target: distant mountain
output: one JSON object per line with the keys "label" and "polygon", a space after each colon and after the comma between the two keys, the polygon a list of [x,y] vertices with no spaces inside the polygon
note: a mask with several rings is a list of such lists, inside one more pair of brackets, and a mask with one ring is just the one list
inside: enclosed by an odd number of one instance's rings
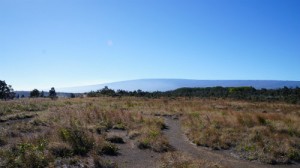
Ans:
{"label": "distant mountain", "polygon": [[251,86],[257,89],[265,88],[268,89],[274,89],[281,88],[285,86],[290,87],[300,87],[300,81],[288,81],[266,80],[199,80],[177,79],[141,79],[137,80],[132,80],[116,82],[102,84],[85,86],[74,87],[64,88],[57,89],[57,91],[62,92],[66,92],[81,93],[85,92],[94,91],[104,88],[105,85],[112,89],[116,90],[120,89],[130,91],[136,90],[140,89],[144,91],[162,91],[173,90],[178,88],[187,87],[216,87],[214,86],[230,87]]}

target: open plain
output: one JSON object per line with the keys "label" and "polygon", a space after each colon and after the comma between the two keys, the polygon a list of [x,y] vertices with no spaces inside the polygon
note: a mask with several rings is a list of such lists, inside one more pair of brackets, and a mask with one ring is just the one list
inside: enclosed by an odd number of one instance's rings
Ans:
{"label": "open plain", "polygon": [[277,102],[257,102],[217,99],[183,98],[161,98],[113,97],[98,97],[96,98],[80,98],[52,100],[45,98],[22,99],[0,102],[0,167],[7,167],[298,167],[300,158],[300,105]]}

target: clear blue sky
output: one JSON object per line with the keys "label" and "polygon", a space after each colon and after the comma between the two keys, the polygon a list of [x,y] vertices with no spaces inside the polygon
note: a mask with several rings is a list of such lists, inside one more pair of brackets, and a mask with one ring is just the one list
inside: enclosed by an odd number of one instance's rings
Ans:
{"label": "clear blue sky", "polygon": [[57,87],[74,86],[124,80],[146,78],[220,79],[291,80],[300,80],[300,0],[171,0],[0,0],[0,80],[4,80],[18,90],[22,89],[26,90],[35,88],[46,89],[52,86]]}

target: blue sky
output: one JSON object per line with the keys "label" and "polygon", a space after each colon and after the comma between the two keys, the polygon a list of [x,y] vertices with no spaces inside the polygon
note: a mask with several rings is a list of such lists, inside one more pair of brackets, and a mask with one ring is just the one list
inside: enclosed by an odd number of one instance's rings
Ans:
{"label": "blue sky", "polygon": [[172,0],[0,0],[0,80],[4,80],[18,90],[27,90],[35,88],[44,89],[55,87],[75,86],[125,80],[145,78],[174,78],[197,79],[223,79],[286,80],[300,80],[300,0],[294,0]]}

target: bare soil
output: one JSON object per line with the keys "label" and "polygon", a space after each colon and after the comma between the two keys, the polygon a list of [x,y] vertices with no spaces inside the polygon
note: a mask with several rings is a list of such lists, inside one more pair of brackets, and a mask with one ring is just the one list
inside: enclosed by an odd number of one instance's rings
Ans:
{"label": "bare soil", "polygon": [[159,167],[159,161],[162,153],[158,153],[148,149],[142,150],[137,147],[136,141],[129,138],[126,131],[116,130],[111,130],[108,134],[108,136],[117,136],[122,137],[125,143],[123,144],[115,144],[118,146],[119,150],[119,155],[115,156],[105,156],[105,160],[106,158],[112,162],[117,163],[118,167],[123,168],[154,168]]}

